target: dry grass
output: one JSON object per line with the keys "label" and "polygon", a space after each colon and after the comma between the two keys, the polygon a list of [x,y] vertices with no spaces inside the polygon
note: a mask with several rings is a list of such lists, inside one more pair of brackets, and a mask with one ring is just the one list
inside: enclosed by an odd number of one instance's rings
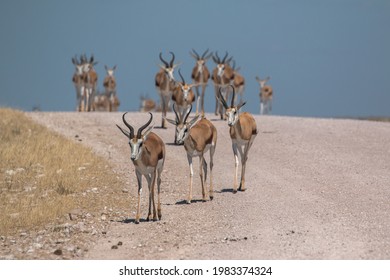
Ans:
{"label": "dry grass", "polygon": [[22,112],[9,109],[0,109],[0,235],[12,234],[21,230],[30,230],[37,229],[62,217],[74,209],[79,209],[91,213],[97,213],[105,208],[128,207],[130,199],[126,196],[113,196],[113,192],[120,192],[123,185],[106,162],[101,158],[92,153],[90,149],[64,138],[29,120]]}

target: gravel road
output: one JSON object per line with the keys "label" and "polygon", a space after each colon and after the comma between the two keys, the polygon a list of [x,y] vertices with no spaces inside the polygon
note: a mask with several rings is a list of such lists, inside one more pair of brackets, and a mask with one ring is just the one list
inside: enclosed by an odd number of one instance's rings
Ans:
{"label": "gravel road", "polygon": [[[390,123],[335,119],[323,119],[269,116],[255,116],[259,132],[250,152],[246,173],[247,191],[232,194],[234,163],[227,123],[216,119],[215,115],[206,115],[217,127],[218,139],[214,162],[214,201],[202,202],[198,161],[194,161],[194,181],[193,198],[195,202],[189,205],[184,203],[188,192],[189,170],[184,148],[172,144],[174,137],[174,127],[153,130],[165,141],[167,154],[162,180],[162,220],[158,222],[147,222],[143,220],[147,214],[147,194],[143,192],[141,224],[134,224],[136,205],[129,200],[128,219],[124,221],[113,221],[106,234],[92,244],[83,258],[88,259],[390,259]],[[72,139],[78,138],[112,163],[117,173],[122,175],[130,191],[119,195],[136,196],[137,184],[126,138],[114,124],[122,124],[121,113],[34,112],[27,114],[34,120]],[[147,121],[148,115],[144,113],[128,113],[128,120],[137,127]],[[161,115],[155,112],[155,123],[159,126]]]}

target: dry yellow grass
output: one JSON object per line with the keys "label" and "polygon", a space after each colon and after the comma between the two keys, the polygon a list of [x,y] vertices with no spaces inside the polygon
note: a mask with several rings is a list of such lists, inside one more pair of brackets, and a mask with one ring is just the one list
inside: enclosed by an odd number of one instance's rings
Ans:
{"label": "dry yellow grass", "polygon": [[[129,199],[126,195],[115,198],[112,194],[121,190],[122,184],[106,161],[92,153],[90,149],[52,132],[28,119],[22,112],[4,108],[0,108],[0,235],[12,234],[20,230],[30,230],[39,228],[65,215],[75,208],[92,213],[99,211],[105,207],[128,207]],[[98,194],[91,194],[90,189],[98,190]]]}

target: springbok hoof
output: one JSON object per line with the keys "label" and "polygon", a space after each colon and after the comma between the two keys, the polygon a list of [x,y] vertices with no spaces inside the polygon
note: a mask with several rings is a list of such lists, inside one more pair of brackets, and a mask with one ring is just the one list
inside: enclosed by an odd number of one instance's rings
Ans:
{"label": "springbok hoof", "polygon": [[135,220],[135,224],[139,224],[139,220]]}

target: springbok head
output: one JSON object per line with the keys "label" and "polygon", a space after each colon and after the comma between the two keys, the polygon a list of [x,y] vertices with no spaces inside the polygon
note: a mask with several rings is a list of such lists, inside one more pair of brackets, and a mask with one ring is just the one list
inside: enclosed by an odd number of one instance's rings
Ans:
{"label": "springbok head", "polygon": [[75,70],[77,75],[81,75],[83,72],[83,67],[84,67],[82,63],[78,61],[77,56],[76,56],[72,58],[72,62],[75,67]]}
{"label": "springbok head", "polygon": [[105,65],[105,69],[107,74],[107,76],[113,77],[114,76],[114,72],[115,72],[117,66],[116,65],[112,68],[107,67],[107,65]]}
{"label": "springbok head", "polygon": [[213,62],[214,61],[217,65],[218,72],[217,72],[219,77],[223,77],[221,76],[223,75],[225,70],[226,64],[229,64],[233,57],[231,57],[228,59],[227,60],[228,54],[228,52],[226,52],[226,53],[222,60],[220,58],[218,55],[218,52],[216,52],[216,56],[212,55]]}
{"label": "springbok head", "polygon": [[91,56],[89,60],[88,59],[86,55],[87,54],[83,54],[80,58],[81,63],[83,66],[83,72],[86,73],[92,70],[93,70],[93,67],[99,62],[95,61],[94,62],[94,58],[93,53]]}
{"label": "springbok head", "polygon": [[269,76],[264,79],[260,79],[257,75],[256,77],[256,81],[260,84],[260,88],[263,88],[265,85],[270,79],[270,78]]}
{"label": "springbok head", "polygon": [[182,82],[178,82],[179,85],[182,91],[184,96],[184,99],[186,102],[193,86],[195,86],[195,84],[188,84],[186,83],[184,78],[181,73],[180,68],[179,71],[179,75],[181,78]]}
{"label": "springbok head", "polygon": [[202,73],[205,65],[207,61],[213,54],[212,52],[208,54],[207,54],[209,50],[208,48],[200,57],[199,55],[193,48],[191,53],[190,51],[190,55],[196,60],[198,72]]}
{"label": "springbok head", "polygon": [[129,132],[126,131],[118,125],[117,126],[122,132],[124,135],[128,137],[131,151],[131,160],[134,161],[138,160],[143,150],[143,145],[154,126],[153,125],[148,128],[144,133],[142,133],[144,129],[148,127],[152,121],[153,117],[152,113],[149,112],[150,116],[150,119],[143,125],[139,128],[136,135],[135,136],[134,129],[126,120],[124,116],[128,113],[127,112],[123,114],[122,119],[124,123],[128,128]]}
{"label": "springbok head", "polygon": [[167,119],[166,120],[170,123],[176,126],[175,137],[176,144],[181,145],[183,144],[185,140],[189,135],[190,130],[197,122],[200,116],[201,115],[196,115],[191,121],[187,122],[187,120],[192,109],[192,105],[188,106],[186,111],[184,112],[182,116],[179,116],[177,112],[175,104],[173,104],[173,110],[175,114],[176,118],[175,120]]}
{"label": "springbok head", "polygon": [[174,64],[174,62],[175,56],[173,52],[170,52],[170,53],[172,57],[169,63],[165,60],[163,59],[162,54],[160,51],[159,57],[161,61],[165,65],[159,65],[161,69],[163,69],[166,74],[169,78],[170,81],[174,81],[174,77],[173,75],[175,67],[176,67],[180,64]]}
{"label": "springbok head", "polygon": [[247,103],[242,101],[236,106],[234,106],[235,95],[235,91],[233,86],[231,84],[230,86],[232,89],[233,94],[230,107],[227,104],[227,103],[222,94],[222,87],[219,88],[219,93],[218,98],[226,110],[226,114],[229,127],[230,126],[234,126],[236,123],[239,117],[239,110]]}

